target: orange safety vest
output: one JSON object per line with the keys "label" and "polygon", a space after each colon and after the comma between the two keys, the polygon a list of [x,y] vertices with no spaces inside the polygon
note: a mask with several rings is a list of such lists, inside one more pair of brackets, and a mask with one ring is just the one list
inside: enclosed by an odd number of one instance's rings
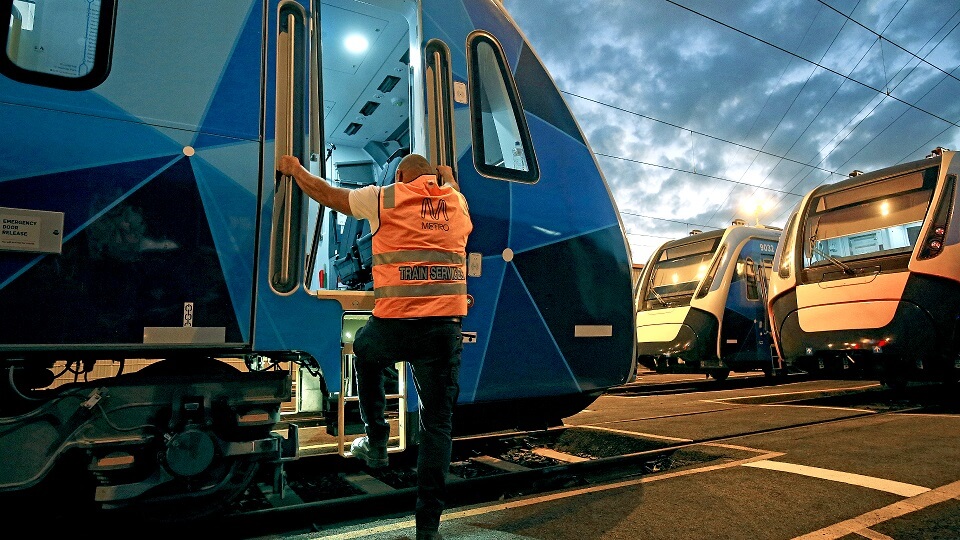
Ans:
{"label": "orange safety vest", "polygon": [[381,188],[379,202],[380,224],[372,239],[374,293],[375,299],[374,316],[382,318],[411,318],[441,316],[464,316],[467,312],[466,269],[466,245],[468,236],[473,228],[466,203],[460,194],[450,186],[439,186],[434,175],[422,175],[411,182],[392,184]]}

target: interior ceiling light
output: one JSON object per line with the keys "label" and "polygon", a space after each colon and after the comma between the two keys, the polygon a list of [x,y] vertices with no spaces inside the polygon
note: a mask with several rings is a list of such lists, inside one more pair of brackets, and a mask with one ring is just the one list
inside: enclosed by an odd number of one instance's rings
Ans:
{"label": "interior ceiling light", "polygon": [[350,34],[344,41],[344,45],[347,50],[352,53],[361,53],[366,51],[369,46],[367,39],[361,35],[357,34]]}

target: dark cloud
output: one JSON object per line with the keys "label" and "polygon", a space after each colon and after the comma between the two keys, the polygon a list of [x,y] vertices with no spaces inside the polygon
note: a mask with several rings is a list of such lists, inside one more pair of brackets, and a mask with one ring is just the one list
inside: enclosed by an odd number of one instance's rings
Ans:
{"label": "dark cloud", "polygon": [[781,227],[802,194],[821,184],[842,180],[853,168],[867,171],[924,157],[934,146],[960,147],[960,99],[960,28],[960,7],[931,0],[829,0],[674,0],[503,0],[505,5],[554,77],[582,127],[618,203],[638,263],[663,241],[684,236],[693,228],[722,228],[737,216],[755,220],[742,207],[743,201],[760,196],[772,206],[759,217],[766,223]]}

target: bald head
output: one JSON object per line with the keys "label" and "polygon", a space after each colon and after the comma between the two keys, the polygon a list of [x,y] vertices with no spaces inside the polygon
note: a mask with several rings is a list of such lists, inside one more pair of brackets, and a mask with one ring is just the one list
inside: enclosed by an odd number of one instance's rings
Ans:
{"label": "bald head", "polygon": [[437,170],[424,157],[418,154],[409,154],[402,159],[398,166],[396,181],[405,183],[412,181],[422,175],[437,175]]}

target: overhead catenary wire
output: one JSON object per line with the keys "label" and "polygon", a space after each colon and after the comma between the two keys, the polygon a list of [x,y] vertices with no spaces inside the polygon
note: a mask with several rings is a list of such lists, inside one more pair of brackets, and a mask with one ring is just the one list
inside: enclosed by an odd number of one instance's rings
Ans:
{"label": "overhead catenary wire", "polygon": [[776,49],[784,53],[810,63],[824,70],[851,81],[875,92],[885,94],[892,99],[926,114],[932,117],[959,128],[960,124],[943,117],[935,113],[869,84],[851,77],[846,76],[834,69],[808,59],[798,54],[788,50],[760,37],[753,35],[679,3],[673,0],[663,0],[666,2],[688,11],[729,29]]}
{"label": "overhead catenary wire", "polygon": [[[937,115],[919,105],[920,101],[896,92],[898,86],[906,80],[911,80],[910,74],[919,67],[928,66],[936,67],[926,59],[933,50],[922,53],[927,44],[920,48],[917,53],[908,53],[911,57],[920,59],[923,55],[922,61],[910,67],[914,62],[910,62],[900,67],[899,72],[888,64],[884,67],[892,69],[893,77],[883,77],[890,84],[878,83],[868,84],[857,79],[855,75],[856,69],[850,71],[850,75],[845,75],[823,65],[823,61],[818,62],[810,60],[799,54],[793,53],[756,36],[720,22],[708,17],[704,17],[709,20],[722,25],[780,51],[788,54],[823,70],[841,77],[843,81],[848,81],[870,90],[875,93],[875,98],[862,109],[860,114],[871,115],[867,110],[874,111],[879,105],[878,101],[896,101],[915,111],[945,123],[946,127],[938,132],[930,141],[934,140],[953,127],[960,127],[957,123],[947,118],[952,115]],[[845,172],[839,172],[842,167],[828,167],[824,165],[835,149],[844,148],[844,155],[850,145],[840,145],[864,120],[863,116],[855,117],[842,128],[835,137],[823,147],[823,151],[817,153],[815,158],[806,161],[768,151],[765,147],[757,148],[735,141],[734,138],[714,136],[706,132],[693,129],[637,112],[616,104],[607,103],[584,95],[563,90],[564,94],[570,96],[633,115],[640,118],[672,127],[679,130],[750,151],[770,156],[776,159],[782,158],[784,163],[791,162],[801,166],[800,174],[804,179],[819,171],[825,173],[821,183],[829,182],[833,177],[846,178]],[[716,179],[734,185],[738,185],[736,176],[726,178],[721,174],[710,174],[709,168],[705,170],[699,163],[696,167],[678,167],[668,166],[623,156],[600,153],[595,152],[596,156],[636,163],[641,165],[676,171],[685,174],[691,174],[704,178]],[[754,182],[740,182],[739,185],[751,188],[755,191],[762,189],[780,195],[779,200],[789,196],[800,197],[809,190],[804,189],[802,193],[795,193],[794,188],[782,185],[774,187],[759,186]],[[888,45],[900,46],[893,43],[884,33],[886,29],[876,32],[871,32],[874,36],[878,36],[877,42],[886,41]],[[686,9],[703,18],[704,15],[675,1],[665,0],[670,4]],[[929,42],[938,38],[941,31],[931,32]],[[662,220],[666,219],[652,216],[645,216],[651,219]],[[928,145],[927,143],[922,143],[918,146],[919,150]],[[946,78],[960,80],[950,74]],[[850,21],[862,26],[867,26],[857,21]],[[711,227],[713,226],[697,225],[699,227]],[[946,36],[939,38],[941,42]],[[903,9],[903,5],[899,5],[900,9]],[[839,140],[836,138],[843,134]],[[806,170],[806,175],[801,174]],[[763,180],[768,182],[768,177]],[[944,71],[938,67],[938,71]],[[796,183],[794,187],[802,183]],[[832,151],[829,147],[834,146]],[[681,222],[686,226],[686,222]],[[797,179],[796,175],[793,180]]]}
{"label": "overhead catenary wire", "polygon": [[[834,175],[844,177],[846,176],[836,171],[831,171],[820,166],[825,160],[827,155],[816,164],[807,163],[793,159],[760,149],[752,148],[750,146],[719,137],[714,136],[695,130],[633,111],[614,105],[568,91],[564,91],[565,94],[631,114],[643,118],[715,140],[759,153],[766,154],[787,161],[793,162],[811,168],[807,172],[807,176],[816,169],[830,174],[823,181]],[[841,74],[822,65],[818,62],[814,62],[794,53],[785,50],[773,44],[747,33],[715,20],[670,0],[665,0],[670,3],[676,5],[720,24],[738,32],[753,38],[777,49],[788,53],[804,61],[841,76],[845,79],[869,88],[873,90],[882,96],[894,99],[910,107],[947,123],[950,124],[946,129],[940,132],[940,135],[957,124],[914,105],[903,100],[871,86],[865,84],[851,77]],[[651,163],[613,155],[597,153],[598,156],[604,156],[609,158],[626,160],[650,166],[659,167],[689,174],[693,174],[728,182],[735,183],[739,183],[735,180],[709,175],[696,170],[692,171]],[[778,189],[741,182],[740,184],[753,187],[755,191],[758,189],[763,189],[782,194],[799,197],[803,194],[794,193],[789,189]],[[914,53],[912,56],[917,57]]]}

